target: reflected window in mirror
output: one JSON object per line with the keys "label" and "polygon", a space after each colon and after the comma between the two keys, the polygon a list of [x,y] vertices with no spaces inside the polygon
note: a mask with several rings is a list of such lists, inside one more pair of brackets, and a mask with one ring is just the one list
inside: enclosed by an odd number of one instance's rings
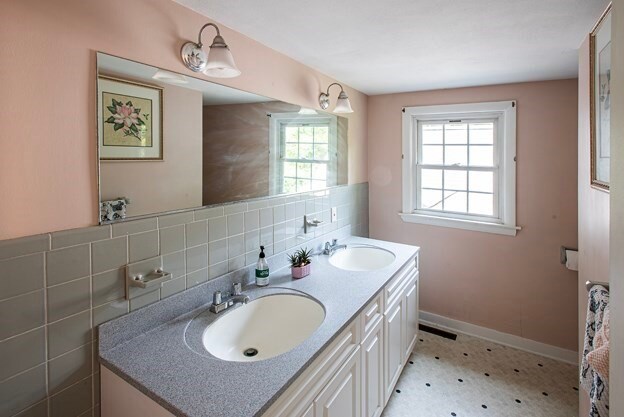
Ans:
{"label": "reflected window in mirror", "polygon": [[337,170],[338,166],[337,149],[337,117],[328,115],[289,114],[271,114],[271,135],[274,149],[272,163],[275,173],[272,177],[275,182],[274,187],[277,194],[303,192],[321,190],[337,184]]}

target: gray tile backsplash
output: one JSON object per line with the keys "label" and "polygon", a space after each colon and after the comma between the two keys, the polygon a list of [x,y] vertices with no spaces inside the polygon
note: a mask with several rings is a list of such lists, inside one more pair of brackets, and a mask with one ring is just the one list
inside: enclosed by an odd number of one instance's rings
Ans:
{"label": "gray tile backsplash", "polygon": [[8,298],[43,288],[44,280],[44,253],[37,253],[31,255],[0,261],[0,299]]}
{"label": "gray tile backsplash", "polygon": [[[368,236],[368,184],[338,187],[327,191],[271,198],[207,208],[113,224],[0,241],[0,416],[43,417],[99,416],[99,378],[95,345],[97,325],[201,283],[254,264],[257,260],[260,244],[264,245],[267,256],[284,252],[309,240],[323,236],[350,225],[352,235]],[[172,274],[172,280],[154,289],[132,288],[132,301],[125,300],[126,264],[138,261],[149,264],[161,259],[164,269]],[[305,235],[303,231],[303,214],[311,215],[326,222]],[[338,207],[338,221],[330,224],[330,207]]]}

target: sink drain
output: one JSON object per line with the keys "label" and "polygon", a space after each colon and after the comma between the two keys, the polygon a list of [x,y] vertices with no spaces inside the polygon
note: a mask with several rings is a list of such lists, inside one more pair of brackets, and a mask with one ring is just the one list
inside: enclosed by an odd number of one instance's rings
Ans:
{"label": "sink drain", "polygon": [[247,357],[253,357],[257,355],[258,354],[258,350],[254,348],[248,348],[243,351],[243,355]]}

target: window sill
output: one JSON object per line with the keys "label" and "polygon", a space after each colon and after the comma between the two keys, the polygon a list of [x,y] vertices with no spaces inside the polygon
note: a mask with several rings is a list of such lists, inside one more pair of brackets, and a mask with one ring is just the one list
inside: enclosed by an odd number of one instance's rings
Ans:
{"label": "window sill", "polygon": [[400,218],[405,222],[452,228],[475,231],[512,236],[516,236],[518,230],[522,230],[520,227],[505,225],[496,223],[492,223],[468,220],[451,218],[429,215],[410,213],[399,213]]}

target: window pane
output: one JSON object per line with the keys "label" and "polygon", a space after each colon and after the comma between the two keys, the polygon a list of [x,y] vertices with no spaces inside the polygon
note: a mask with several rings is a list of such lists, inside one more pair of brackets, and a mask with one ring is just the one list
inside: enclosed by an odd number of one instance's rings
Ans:
{"label": "window pane", "polygon": [[328,144],[315,144],[314,147],[314,159],[317,160],[329,160]]}
{"label": "window pane", "polygon": [[445,170],[444,173],[444,189],[459,190],[467,190],[467,171]]}
{"label": "window pane", "polygon": [[309,163],[298,163],[297,166],[297,177],[302,178],[311,178],[311,164]]}
{"label": "window pane", "polygon": [[296,177],[296,163],[292,162],[285,162],[284,165],[284,176],[289,177]]}
{"label": "window pane", "polygon": [[313,145],[311,144],[300,144],[299,147],[299,159],[307,159],[312,160],[313,158]]}
{"label": "window pane", "polygon": [[311,191],[311,180],[305,179],[297,179],[297,190],[298,192],[307,191]]}
{"label": "window pane", "polygon": [[329,129],[328,127],[314,127],[314,142],[317,143],[328,143]]}
{"label": "window pane", "polygon": [[427,209],[442,210],[442,190],[421,190],[421,199],[420,203],[422,209]]}
{"label": "window pane", "polygon": [[422,127],[422,144],[443,144],[443,125],[439,124],[423,124]]}
{"label": "window pane", "polygon": [[444,164],[447,165],[461,165],[465,166],[467,163],[467,146],[444,146],[445,153],[445,157]]}
{"label": "window pane", "polygon": [[493,166],[494,156],[493,146],[470,146],[470,166],[484,166],[491,167]]}
{"label": "window pane", "polygon": [[295,126],[286,126],[285,129],[285,137],[287,142],[297,142],[298,140],[298,134],[299,128]]}
{"label": "window pane", "polygon": [[494,172],[474,171],[469,172],[469,191],[476,191],[493,193],[494,189]]}
{"label": "window pane", "polygon": [[470,144],[493,144],[494,134],[494,123],[470,123]]}
{"label": "window pane", "polygon": [[284,178],[284,190],[282,190],[286,193],[292,193],[297,191],[296,186],[296,180],[293,178]]}
{"label": "window pane", "polygon": [[287,159],[298,159],[298,146],[295,142],[295,144],[286,144],[285,155],[283,156]]}
{"label": "window pane", "polygon": [[327,168],[326,164],[313,164],[312,169],[312,177],[315,179],[322,180],[326,180],[327,178]]}
{"label": "window pane", "polygon": [[431,188],[442,189],[442,170],[430,169],[421,169],[421,187],[426,188]]}
{"label": "window pane", "polygon": [[446,144],[467,144],[467,124],[463,123],[454,123],[450,124],[445,124],[445,135],[444,139]]}
{"label": "window pane", "polygon": [[491,194],[469,193],[469,212],[472,214],[490,215],[490,216],[494,215],[494,210],[493,195]]}
{"label": "window pane", "polygon": [[313,142],[313,127],[308,126],[304,126],[299,128],[299,141],[302,142]]}
{"label": "window pane", "polygon": [[443,164],[443,146],[431,145],[422,145],[422,153],[421,160],[423,164]]}
{"label": "window pane", "polygon": [[467,212],[467,192],[445,191],[444,194],[444,210],[463,213]]}

